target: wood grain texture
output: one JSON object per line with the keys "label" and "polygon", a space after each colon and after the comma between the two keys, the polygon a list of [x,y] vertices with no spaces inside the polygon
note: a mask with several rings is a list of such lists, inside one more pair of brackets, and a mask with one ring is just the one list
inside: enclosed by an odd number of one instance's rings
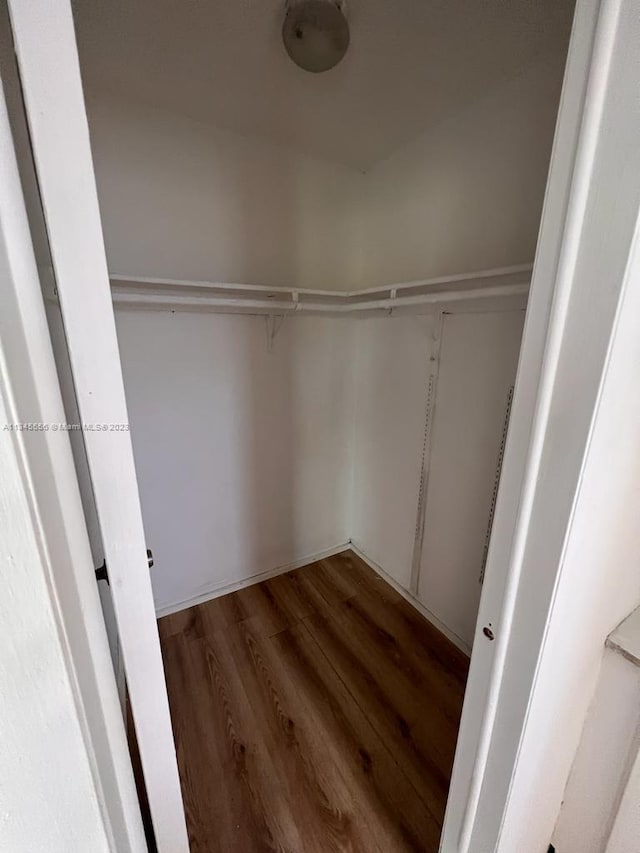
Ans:
{"label": "wood grain texture", "polygon": [[443,818],[469,660],[352,552],[346,552],[161,619],[159,626],[192,853],[279,851],[290,853],[437,851]]}

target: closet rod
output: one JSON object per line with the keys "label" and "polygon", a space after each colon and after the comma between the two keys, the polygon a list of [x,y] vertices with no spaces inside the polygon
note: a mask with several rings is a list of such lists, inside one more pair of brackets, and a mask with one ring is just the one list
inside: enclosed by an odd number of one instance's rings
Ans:
{"label": "closet rod", "polygon": [[222,296],[167,294],[150,294],[113,291],[112,296],[114,304],[145,308],[169,308],[187,310],[210,310],[220,312],[238,313],[243,311],[247,313],[282,314],[358,314],[376,311],[388,312],[393,309],[452,303],[470,300],[474,301],[510,297],[527,296],[530,284],[522,283],[489,287],[421,294],[412,296],[398,296],[347,304],[340,300],[334,302],[296,302],[280,300],[230,298]]}
{"label": "closet rod", "polygon": [[493,285],[503,280],[503,284],[510,283],[522,283],[531,279],[532,264],[521,264],[466,273],[441,276],[426,279],[407,281],[350,291],[312,289],[236,283],[135,276],[114,273],[109,276],[114,290],[126,292],[136,289],[151,290],[156,287],[156,293],[172,289],[176,290],[185,289],[209,291],[241,295],[251,293],[290,297],[286,302],[313,301],[313,297],[319,297],[323,302],[326,298],[333,303],[342,303],[346,304],[364,301],[364,297],[390,298],[395,294],[424,288],[431,289],[437,287],[452,287],[458,285],[463,288],[473,282],[480,288]]}
{"label": "closet rod", "polygon": [[[350,292],[269,287],[262,285],[234,284],[116,275],[110,275],[113,303],[131,308],[206,311],[221,313],[267,315],[321,314],[330,315],[355,315],[390,314],[397,308],[405,312],[425,306],[445,306],[463,302],[478,302],[508,298],[525,300],[529,289],[531,265],[519,265],[385,286]],[[50,267],[40,265],[39,269],[46,299],[55,302],[57,298],[54,276]]]}
{"label": "closet rod", "polygon": [[208,289],[242,293],[248,291],[284,294],[290,295],[297,294],[304,297],[318,296],[347,301],[371,295],[380,294],[394,290],[401,291],[425,287],[434,287],[440,285],[462,284],[471,281],[481,282],[486,279],[525,275],[529,278],[533,267],[530,263],[457,274],[453,274],[423,279],[393,283],[362,289],[344,291],[286,287],[255,284],[220,282],[126,275],[112,273],[109,278],[114,286],[139,285],[145,287],[157,286],[167,288],[171,287]]}

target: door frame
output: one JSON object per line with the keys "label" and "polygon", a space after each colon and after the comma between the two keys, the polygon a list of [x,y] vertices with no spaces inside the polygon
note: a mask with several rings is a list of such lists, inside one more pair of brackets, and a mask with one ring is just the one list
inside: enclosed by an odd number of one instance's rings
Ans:
{"label": "door frame", "polygon": [[[536,762],[535,744],[525,742],[524,733],[544,711],[537,695],[540,660],[549,631],[563,616],[554,609],[554,594],[564,569],[563,554],[590,436],[609,344],[616,330],[616,309],[621,297],[630,242],[605,234],[607,255],[618,276],[603,288],[602,298],[583,305],[586,284],[579,260],[602,227],[592,216],[593,190],[618,165],[614,151],[602,147],[603,138],[618,131],[622,110],[632,94],[629,78],[613,60],[621,43],[630,46],[638,32],[622,32],[619,25],[635,0],[577,0],[577,4],[543,213],[510,424],[464,710],[442,842],[443,853],[470,853],[500,849],[502,829],[510,815],[512,786],[517,772]],[[57,2],[8,0],[28,110],[39,129],[31,128],[40,177],[58,194],[66,190],[56,182],[55,152],[44,150],[51,143],[42,132],[41,111],[61,138],[80,146],[83,156],[66,165],[77,175],[76,191],[98,211],[83,101],[78,97],[79,69],[69,0]],[[569,450],[568,461],[549,474],[544,465],[558,437],[558,387],[572,381],[578,390],[570,428],[579,438]],[[532,618],[522,625],[514,619],[524,591],[537,577],[531,549],[548,530],[548,517],[537,508],[546,504],[554,509],[556,524],[544,557],[546,569],[543,591],[531,601]],[[94,327],[99,316],[109,329],[114,326],[105,265],[84,268],[101,290],[99,305],[77,292],[76,315]],[[71,494],[41,494],[41,505],[52,511],[79,511]],[[577,360],[570,346],[595,330],[600,347],[593,357]],[[81,649],[70,641],[70,660],[78,671],[87,666],[101,684],[111,677],[93,662],[81,662]],[[16,312],[16,325],[24,330],[41,309],[34,294],[30,304]],[[86,619],[97,636],[104,628],[99,611],[86,605]],[[640,174],[632,173],[621,193],[631,202],[640,187]],[[100,742],[97,720],[88,715],[87,733],[93,744]],[[61,600],[61,620],[70,627],[77,612]],[[554,786],[556,813],[561,801],[563,765]],[[77,594],[83,605],[97,595],[85,585]],[[7,367],[18,376],[25,367],[11,356]],[[496,640],[490,643],[481,631],[490,621]],[[173,809],[182,812],[179,790],[173,789]],[[42,371],[32,377],[36,390],[46,381]],[[41,354],[51,379],[52,354]],[[29,352],[40,345],[31,337],[24,342]],[[104,756],[96,750],[96,765],[100,773]],[[56,445],[50,452],[64,456],[68,451]],[[631,214],[628,209],[622,213],[627,230]],[[506,729],[498,725],[505,716],[511,721]],[[119,365],[117,348],[108,354]],[[515,669],[520,674],[516,684],[510,677]],[[581,313],[572,311],[580,299]]]}
{"label": "door frame", "polygon": [[[506,448],[442,842],[444,852],[547,850],[594,685],[587,676],[587,649],[603,654],[607,620],[582,618],[593,626],[587,642],[570,634],[572,621],[557,600],[558,588],[579,602],[584,583],[599,581],[596,569],[589,578],[567,559],[586,462],[607,467],[607,458],[593,460],[591,441],[605,381],[616,382],[607,372],[618,329],[619,309],[632,281],[627,267],[633,254],[640,197],[640,106],[636,92],[640,63],[636,0],[577,0],[542,218]],[[562,645],[564,667],[574,667],[586,677],[568,695],[560,674],[553,672]],[[540,732],[549,733],[554,718],[562,729],[561,748],[547,755]],[[497,640],[488,642],[482,630],[490,626]]]}
{"label": "door frame", "polygon": [[126,675],[128,697],[158,853],[188,853],[189,846],[147,555],[110,288],[71,5],[69,0],[8,1],[9,15],[32,152],[69,357],[87,461]]}
{"label": "door frame", "polygon": [[[119,698],[93,568],[91,550],[68,432],[53,430],[41,431],[26,429],[13,434],[21,460],[23,480],[30,497],[33,516],[30,521],[38,541],[56,623],[51,629],[56,631],[63,648],[68,676],[102,814],[104,828],[113,850],[119,853],[142,853],[147,850]],[[60,390],[4,94],[0,84],[0,322],[0,358],[4,362],[0,378],[3,396],[10,405],[10,415],[14,424],[62,424],[66,419]]]}

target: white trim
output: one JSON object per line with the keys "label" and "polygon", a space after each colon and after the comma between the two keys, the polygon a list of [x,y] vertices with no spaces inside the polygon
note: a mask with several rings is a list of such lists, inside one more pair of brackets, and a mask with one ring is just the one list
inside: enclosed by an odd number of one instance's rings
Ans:
{"label": "white trim", "polygon": [[468,656],[471,654],[471,649],[467,643],[444,624],[408,590],[400,584],[384,569],[369,557],[360,547],[350,540],[349,548],[386,582],[391,586],[429,622],[458,648]]}
{"label": "white trim", "polygon": [[160,605],[156,612],[158,619],[254,585],[287,572],[301,568],[338,554],[352,551],[421,614],[429,622],[458,648],[468,656],[471,652],[469,645],[442,622],[409,591],[400,584],[384,569],[367,555],[353,540],[349,538],[347,542],[276,567],[252,575],[239,581],[219,583],[196,595],[172,604]]}
{"label": "white trim", "polygon": [[[518,368],[512,409],[480,604],[476,634],[485,624],[499,625],[502,618],[504,592],[508,581],[511,548],[525,474],[534,412],[541,372],[557,267],[585,99],[586,82],[592,58],[592,41],[597,19],[599,0],[578,0],[569,50],[546,191],[532,283]],[[477,787],[482,781],[486,760],[479,752],[496,644],[481,640],[474,644],[440,847],[441,853],[464,853],[460,836],[471,850],[469,834],[478,811]],[[482,816],[485,821],[501,820],[506,798],[496,797]],[[512,774],[516,756],[506,754],[503,758],[503,773]],[[477,789],[470,802],[472,778]]]}
{"label": "white trim", "polygon": [[158,619],[248,587],[285,573],[349,550],[351,546],[349,541],[341,544],[276,567],[253,574],[241,580],[229,582],[225,581],[212,585],[204,591],[186,599],[173,603],[159,605],[156,610],[156,615]]}
{"label": "white trim", "polygon": [[[563,628],[568,619],[555,605],[560,580],[575,589],[575,597],[584,604],[585,580],[575,565],[570,581],[563,561],[602,376],[629,249],[628,232],[636,222],[638,189],[637,14],[636,0],[578,0],[542,222],[496,514],[441,848],[444,853],[490,850],[544,849],[550,838],[571,763],[564,746],[577,736],[583,718],[574,715],[572,731],[562,724],[568,705],[587,713],[583,695],[564,696],[561,684],[572,682],[558,667],[559,650],[566,653],[561,665],[584,669],[580,643],[564,645]],[[564,736],[563,749],[545,753],[541,733],[550,735],[552,719]],[[481,629],[491,622],[497,642],[484,641]],[[550,632],[556,637],[556,649],[544,645]]]}
{"label": "white trim", "polygon": [[[9,0],[9,9],[29,131],[80,416],[84,424],[128,423],[128,419],[95,181],[70,0],[29,0]],[[124,660],[131,708],[158,853],[188,853],[189,847],[152,593],[130,433],[122,431],[88,431],[83,436]]]}
{"label": "white trim", "polygon": [[[38,538],[43,568],[47,577],[58,635],[65,655],[68,675],[107,833],[114,853],[141,853],[147,849],[97,587],[92,572],[92,557],[68,432],[15,432],[15,446],[21,457],[24,489],[31,507],[33,527]],[[0,323],[0,383],[9,414],[15,423],[61,423],[66,420],[53,354],[3,91],[0,85]]]}
{"label": "white trim", "polygon": [[[576,10],[557,122],[528,307],[493,527],[487,560],[476,633],[485,625],[500,626],[505,615],[504,599],[511,563],[511,550],[525,477],[534,413],[543,364],[546,340],[577,149],[581,131],[587,80],[592,62],[592,44],[596,28],[600,0],[578,0]],[[501,821],[507,795],[496,795],[480,816],[478,794],[484,776],[487,757],[480,752],[480,742],[487,735],[482,733],[497,643],[488,643],[481,638],[474,645],[441,842],[441,853],[464,853],[462,841],[471,849],[470,837],[476,816],[486,824]],[[515,766],[515,754],[501,754],[503,773],[512,774]]]}

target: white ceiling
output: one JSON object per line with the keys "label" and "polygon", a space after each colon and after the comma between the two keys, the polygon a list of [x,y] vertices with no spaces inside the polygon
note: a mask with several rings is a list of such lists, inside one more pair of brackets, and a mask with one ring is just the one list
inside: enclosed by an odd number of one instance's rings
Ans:
{"label": "white ceiling", "polygon": [[574,0],[347,0],[352,42],[344,61],[331,71],[316,75],[298,69],[286,55],[280,35],[285,0],[75,0],[74,7],[83,75],[88,89],[102,90],[132,102],[142,102],[244,134],[257,135],[314,155],[364,170],[504,79],[517,76],[538,58],[566,48]]}

